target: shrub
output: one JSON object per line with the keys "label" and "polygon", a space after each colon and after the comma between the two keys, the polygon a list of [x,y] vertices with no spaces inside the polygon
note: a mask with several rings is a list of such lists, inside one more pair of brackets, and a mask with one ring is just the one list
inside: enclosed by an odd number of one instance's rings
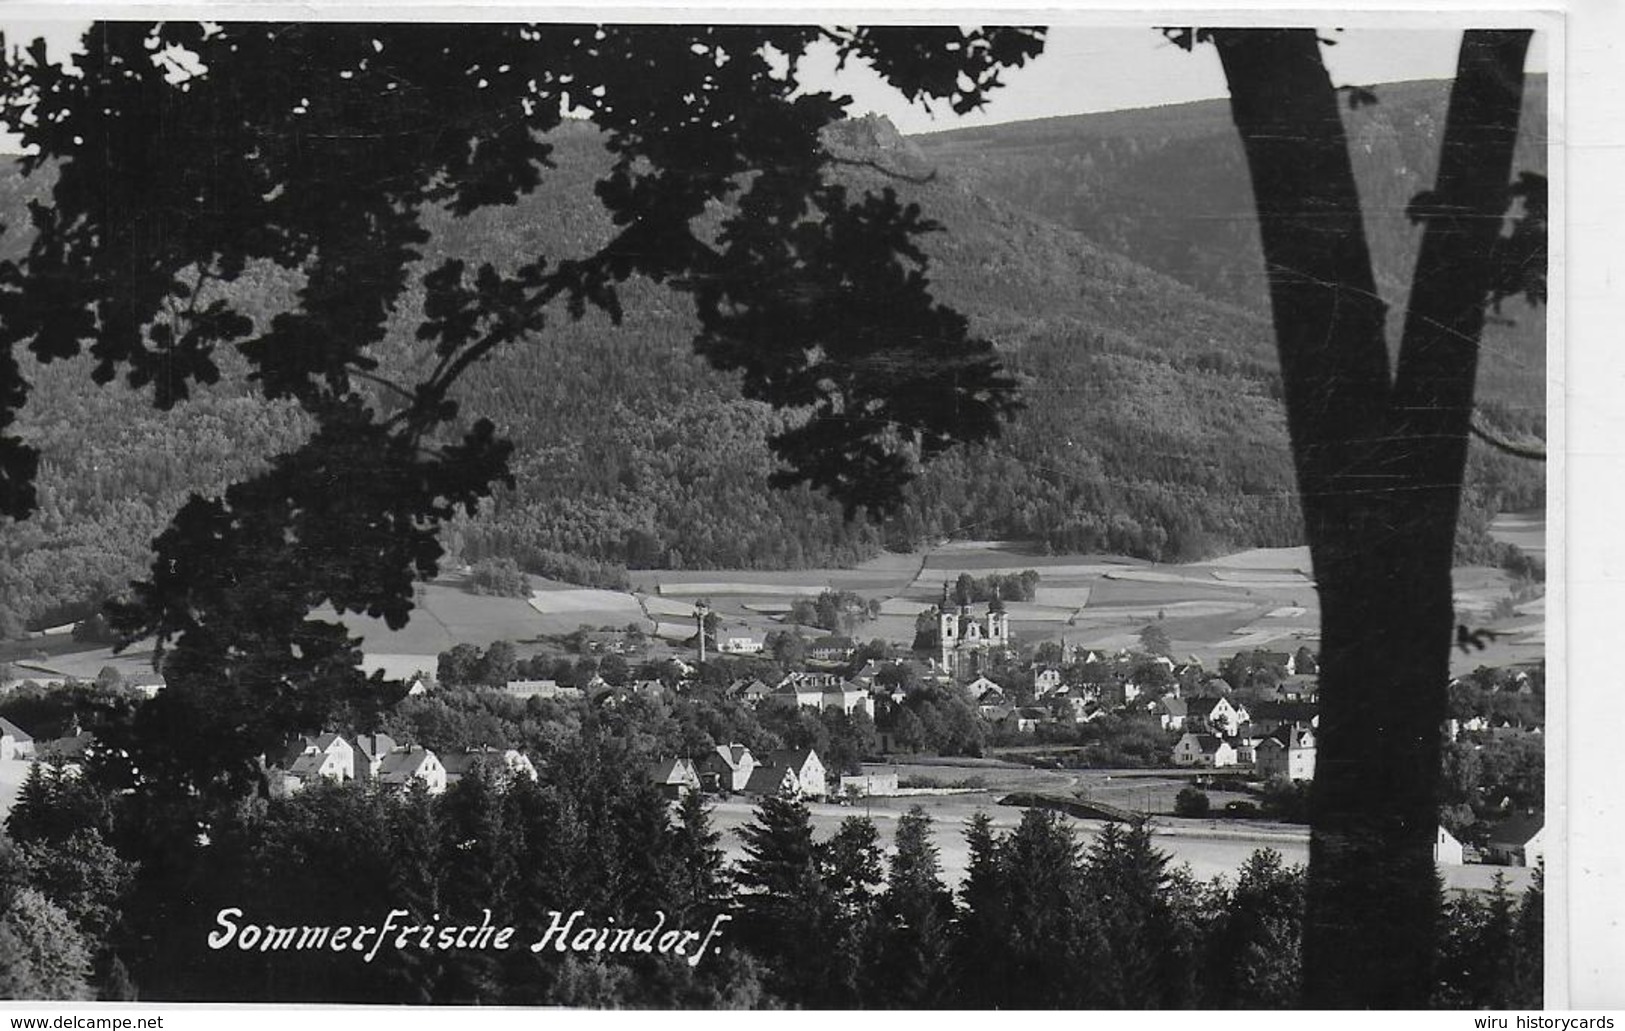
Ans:
{"label": "shrub", "polygon": [[1206,793],[1193,787],[1186,787],[1181,789],[1176,796],[1174,804],[1174,814],[1183,817],[1204,817],[1208,815],[1211,807],[1210,799]]}

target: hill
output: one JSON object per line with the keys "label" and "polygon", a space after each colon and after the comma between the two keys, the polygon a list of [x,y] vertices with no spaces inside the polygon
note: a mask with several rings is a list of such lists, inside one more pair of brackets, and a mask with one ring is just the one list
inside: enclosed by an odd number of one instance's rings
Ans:
{"label": "hill", "polygon": [[[1249,277],[1246,255],[1227,254],[1178,203],[1177,180],[1152,190],[1148,173],[1078,180],[1078,191],[1116,183],[1132,219],[1087,225],[1044,197],[1061,194],[1060,125],[1003,126],[978,144],[965,137],[903,140],[882,121],[858,120],[831,143],[854,162],[844,173],[854,187],[898,190],[944,226],[928,243],[938,295],[973,318],[1023,384],[1027,407],[992,446],[957,452],[928,470],[896,516],[883,524],[845,523],[837,506],[804,490],[770,491],[764,432],[785,417],[748,400],[688,350],[695,327],[684,298],[645,283],[627,285],[625,325],[558,319],[545,336],[474,369],[465,384],[466,412],[489,415],[518,443],[517,484],[477,519],[453,527],[446,543],[465,559],[511,555],[532,571],[587,582],[616,582],[621,568],[786,568],[848,565],[878,552],[956,536],[1033,540],[1060,552],[1112,552],[1174,562],[1239,548],[1298,544],[1299,532],[1268,318],[1257,304],[1216,285]],[[138,394],[91,387],[81,362],[30,369],[37,386],[23,429],[45,451],[41,516],[4,530],[0,618],[40,626],[83,615],[93,601],[144,570],[147,542],[191,490],[212,491],[297,437],[300,414],[256,400],[239,385],[214,388],[170,416],[152,411]],[[610,231],[589,189],[606,158],[591,126],[570,125],[557,135],[556,164],[539,191],[509,208],[432,219],[426,266],[453,252],[510,264],[521,253],[580,254]],[[1176,164],[1168,149],[1211,140],[1212,112],[1197,106],[1109,117],[1124,128],[1103,147]],[[1538,507],[1541,471],[1476,457],[1468,525],[1473,548],[1491,547],[1480,528],[1495,511]],[[250,311],[264,318],[297,284],[287,272],[257,268],[232,288]],[[1190,268],[1155,266],[1166,246],[1141,242],[1134,229],[1184,219],[1198,259]],[[1544,381],[1491,376],[1490,403],[1538,421]],[[423,355],[406,322],[381,352],[385,372],[406,373]],[[0,176],[0,222],[17,226],[22,199],[41,187]],[[1205,278],[1190,271],[1223,259],[1231,271]],[[1400,141],[1396,154],[1427,148]]]}

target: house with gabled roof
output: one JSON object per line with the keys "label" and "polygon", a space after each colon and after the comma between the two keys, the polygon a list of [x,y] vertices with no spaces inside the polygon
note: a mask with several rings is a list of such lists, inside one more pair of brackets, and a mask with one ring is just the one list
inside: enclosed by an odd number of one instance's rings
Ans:
{"label": "house with gabled roof", "polygon": [[821,678],[808,677],[803,675],[791,674],[774,687],[768,696],[773,702],[800,707],[822,709],[824,684]]}
{"label": "house with gabled roof", "polygon": [[806,654],[809,659],[824,662],[843,662],[850,659],[857,649],[851,638],[836,633],[816,638],[809,642],[806,648]]}
{"label": "house with gabled roof", "polygon": [[1501,865],[1524,866],[1537,866],[1544,859],[1546,850],[1546,834],[1543,814],[1531,811],[1512,816],[1495,825],[1490,831],[1486,840],[1484,852],[1488,862]]}
{"label": "house with gabled roof", "polygon": [[759,764],[749,749],[741,744],[718,745],[696,763],[702,786],[709,790],[718,790],[736,792],[744,791],[751,775]]}
{"label": "house with gabled roof", "polygon": [[773,689],[757,678],[751,677],[735,679],[726,685],[723,692],[725,697],[754,705],[758,703],[771,694]]}
{"label": "house with gabled roof", "polygon": [[699,791],[701,787],[700,777],[694,763],[687,758],[676,757],[656,760],[647,767],[648,777],[660,790],[663,795],[668,798],[679,799],[690,793]]}
{"label": "house with gabled roof", "polygon": [[852,675],[850,679],[866,688],[873,688],[880,673],[891,664],[871,658],[865,662],[864,666]]}
{"label": "house with gabled roof", "polygon": [[148,699],[155,697],[166,685],[165,678],[160,674],[151,671],[131,673],[125,676],[123,681],[126,688],[139,694]]}
{"label": "house with gabled roof", "polygon": [[1035,697],[1042,697],[1061,688],[1064,679],[1061,670],[1053,667],[1034,667],[1033,672],[1033,687]]}
{"label": "house with gabled roof", "polygon": [[822,799],[827,793],[827,771],[821,759],[812,748],[775,751],[770,754],[767,765],[788,768],[795,773],[799,792],[803,796]]}
{"label": "house with gabled roof", "polygon": [[1172,756],[1175,765],[1209,768],[1220,768],[1234,766],[1238,762],[1236,750],[1230,742],[1219,736],[1208,733],[1186,732],[1175,745]]}
{"label": "house with gabled roof", "polygon": [[408,788],[415,782],[423,783],[431,795],[443,793],[447,785],[447,771],[434,752],[420,746],[398,749],[387,754],[380,765],[378,780],[380,784],[395,787]]}
{"label": "house with gabled roof", "polygon": [[62,737],[42,742],[34,741],[34,758],[45,761],[70,765],[76,765],[83,762],[87,751],[95,742],[95,737],[91,733],[75,727],[72,732]]}
{"label": "house with gabled roof", "polygon": [[1040,724],[1047,722],[1051,719],[1051,714],[1045,709],[1037,707],[1015,707],[1004,719],[1005,725],[1019,733],[1033,733]]}
{"label": "house with gabled roof", "polygon": [[449,751],[437,755],[446,772],[447,785],[454,784],[476,767],[483,768],[498,781],[506,783],[522,776],[534,782],[538,779],[538,772],[530,759],[516,749],[501,749],[485,746],[471,749]]}
{"label": "house with gabled roof", "polygon": [[35,753],[35,742],[31,735],[7,719],[0,717],[0,760],[24,760],[33,758]]}
{"label": "house with gabled roof", "polygon": [[1170,694],[1153,703],[1153,713],[1158,719],[1163,731],[1184,731],[1188,713],[1188,704],[1185,700]]}
{"label": "house with gabled roof", "polygon": [[999,689],[999,684],[984,676],[977,676],[976,678],[966,683],[963,689],[970,698],[978,698],[990,689]]}
{"label": "house with gabled roof", "polygon": [[1318,694],[1318,674],[1295,674],[1277,683],[1274,688],[1275,697],[1287,702],[1313,702]]}
{"label": "house with gabled roof", "polygon": [[1212,695],[1204,694],[1186,698],[1187,711],[1186,726],[1190,729],[1225,735],[1234,735],[1241,724],[1252,721],[1246,705],[1225,695]]}
{"label": "house with gabled roof", "polygon": [[763,652],[765,645],[762,639],[750,636],[731,636],[722,640],[719,645],[719,651],[726,654],[748,655],[759,654]]}
{"label": "house with gabled roof", "polygon": [[1436,830],[1436,836],[1433,851],[1434,862],[1438,865],[1462,865],[1465,861],[1465,855],[1462,843],[1441,824]]}
{"label": "house with gabled roof", "polygon": [[392,737],[386,734],[358,734],[353,749],[354,758],[353,779],[367,784],[376,781],[385,756],[399,747]]}
{"label": "house with gabled roof", "polygon": [[1274,724],[1299,724],[1313,726],[1318,720],[1319,707],[1316,703],[1307,701],[1271,700],[1267,699],[1253,702],[1246,707],[1252,722]]}
{"label": "house with gabled roof", "polygon": [[757,766],[751,773],[743,790],[747,794],[756,796],[781,795],[794,797],[800,794],[799,782],[794,771],[788,767],[769,765]]}
{"label": "house with gabled roof", "polygon": [[843,681],[838,684],[825,688],[821,700],[821,707],[825,710],[839,711],[849,716],[860,712],[872,719],[874,715],[873,698],[868,690],[851,681]]}
{"label": "house with gabled roof", "polygon": [[628,689],[632,695],[650,699],[659,699],[665,697],[668,692],[666,685],[658,679],[643,679],[633,681],[628,685]]}
{"label": "house with gabled roof", "polygon": [[319,780],[341,783],[354,779],[356,772],[356,758],[352,745],[333,732],[314,735],[303,735],[292,740],[277,759],[266,763],[267,787],[272,797],[286,797]]}
{"label": "house with gabled roof", "polygon": [[1266,778],[1279,777],[1295,781],[1313,780],[1316,760],[1316,745],[1315,734],[1312,728],[1301,726],[1285,728],[1259,742],[1255,749],[1254,766],[1259,775]]}

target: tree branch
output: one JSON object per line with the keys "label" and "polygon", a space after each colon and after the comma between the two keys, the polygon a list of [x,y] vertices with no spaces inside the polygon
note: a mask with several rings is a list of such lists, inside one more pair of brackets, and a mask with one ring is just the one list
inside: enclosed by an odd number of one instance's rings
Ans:
{"label": "tree branch", "polygon": [[826,154],[825,159],[829,163],[842,166],[867,168],[877,172],[891,179],[915,185],[927,185],[937,180],[937,169],[923,176],[913,176],[884,166],[874,160],[847,158]]}
{"label": "tree branch", "polygon": [[1476,416],[1470,420],[1469,429],[1473,436],[1495,449],[1511,456],[1519,458],[1543,462],[1547,460],[1546,449],[1516,443],[1494,434],[1485,428]]}

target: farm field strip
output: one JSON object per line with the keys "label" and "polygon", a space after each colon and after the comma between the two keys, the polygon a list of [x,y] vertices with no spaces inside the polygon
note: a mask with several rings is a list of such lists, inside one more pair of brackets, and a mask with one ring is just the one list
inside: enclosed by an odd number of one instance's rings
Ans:
{"label": "farm field strip", "polygon": [[1210,571],[1209,576],[1221,582],[1249,586],[1272,587],[1286,587],[1313,586],[1314,582],[1311,578],[1301,573],[1289,572],[1263,572],[1218,569]]}
{"label": "farm field strip", "polygon": [[692,603],[675,601],[655,595],[641,594],[637,596],[643,608],[650,616],[661,616],[692,617],[694,608]]}
{"label": "farm field strip", "polygon": [[1037,562],[1014,565],[981,565],[958,563],[933,565],[929,560],[914,580],[915,586],[927,586],[933,583],[940,589],[940,582],[946,579],[951,582],[962,572],[981,577],[992,575],[1017,575],[1031,568],[1046,579],[1091,578],[1131,572],[1137,567],[1128,565],[1090,564],[1042,564]]}
{"label": "farm field strip", "polygon": [[1199,563],[1206,566],[1237,570],[1262,570],[1286,572],[1302,572],[1311,569],[1311,558],[1307,545],[1288,548],[1270,548],[1252,549]]}
{"label": "farm field strip", "polygon": [[659,594],[666,596],[729,596],[733,595],[756,596],[815,597],[827,588],[816,586],[773,584],[756,584],[745,582],[719,582],[661,583],[658,587]]}
{"label": "farm field strip", "polygon": [[533,591],[528,600],[529,606],[545,616],[581,611],[624,611],[634,618],[643,613],[635,597],[627,593],[596,589],[577,588],[564,590]]}
{"label": "farm field strip", "polygon": [[933,603],[922,602],[899,598],[888,598],[882,601],[880,611],[882,615],[911,616],[917,616],[934,608]]}

